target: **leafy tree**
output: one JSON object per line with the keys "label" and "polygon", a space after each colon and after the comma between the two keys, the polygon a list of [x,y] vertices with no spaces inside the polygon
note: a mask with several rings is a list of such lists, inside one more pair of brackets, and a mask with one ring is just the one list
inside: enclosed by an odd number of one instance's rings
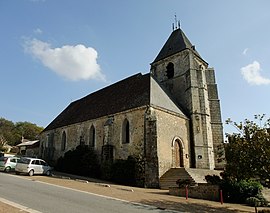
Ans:
{"label": "leafy tree", "polygon": [[28,122],[17,122],[15,125],[15,133],[17,138],[21,138],[22,136],[27,139],[31,140],[35,140],[37,139],[39,134],[43,129],[43,127],[40,127],[35,124]]}
{"label": "leafy tree", "polygon": [[5,141],[5,143],[9,143],[12,144],[12,142],[16,140],[16,138],[14,134],[14,129],[15,127],[13,122],[11,121],[9,121],[3,118],[0,118],[0,136],[2,141]]}
{"label": "leafy tree", "polygon": [[33,140],[37,139],[39,134],[43,129],[43,127],[40,127],[35,124],[28,122],[20,122],[14,123],[11,121],[7,120],[3,118],[0,118],[0,136],[1,140],[6,142],[7,144],[12,145],[16,145],[19,143],[20,143],[22,135],[25,139]]}
{"label": "leafy tree", "polygon": [[242,180],[246,180],[257,177],[264,179],[269,179],[270,169],[270,119],[265,119],[265,114],[261,115],[255,115],[255,121],[251,121],[247,119],[243,122],[237,123],[229,119],[225,123],[230,124],[236,128],[238,132],[230,134],[227,133],[226,136],[228,139],[228,143],[225,143],[225,153],[227,164],[226,162],[225,172],[227,176],[238,181]]}

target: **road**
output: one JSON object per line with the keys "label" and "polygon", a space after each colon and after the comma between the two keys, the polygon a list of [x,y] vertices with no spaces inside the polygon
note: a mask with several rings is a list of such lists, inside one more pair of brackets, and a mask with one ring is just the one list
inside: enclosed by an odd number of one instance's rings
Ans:
{"label": "road", "polygon": [[155,207],[144,205],[136,204],[120,200],[118,200],[81,191],[35,181],[27,179],[22,176],[18,176],[2,173],[0,173],[0,197],[10,201],[29,208],[38,212],[49,213],[66,213],[70,212],[83,213],[87,212],[90,213],[107,213],[111,212],[116,213],[161,213],[171,213],[177,211],[162,210]]}

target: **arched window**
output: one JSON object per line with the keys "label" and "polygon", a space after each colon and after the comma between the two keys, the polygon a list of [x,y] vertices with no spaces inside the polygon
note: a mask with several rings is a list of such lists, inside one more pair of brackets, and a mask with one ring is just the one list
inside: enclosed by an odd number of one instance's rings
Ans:
{"label": "arched window", "polygon": [[171,62],[169,63],[168,64],[166,67],[167,70],[166,71],[168,79],[170,79],[174,77],[174,64]]}
{"label": "arched window", "polygon": [[66,133],[67,132],[63,131],[62,136],[61,149],[63,152],[66,148],[66,144],[67,140],[66,137]]}
{"label": "arched window", "polygon": [[92,125],[90,129],[89,136],[89,146],[91,147],[95,147],[95,127]]}
{"label": "arched window", "polygon": [[130,141],[130,129],[129,122],[126,118],[123,123],[122,130],[122,143],[129,143]]}

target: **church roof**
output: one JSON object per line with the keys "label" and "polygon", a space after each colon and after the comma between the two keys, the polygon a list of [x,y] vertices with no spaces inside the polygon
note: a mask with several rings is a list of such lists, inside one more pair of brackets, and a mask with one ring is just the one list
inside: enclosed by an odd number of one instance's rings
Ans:
{"label": "church roof", "polygon": [[168,39],[155,59],[154,62],[156,62],[170,56],[179,52],[186,49],[191,49],[195,54],[201,58],[199,54],[195,49],[195,48],[186,36],[183,31],[179,28],[173,31]]}
{"label": "church roof", "polygon": [[78,100],[73,102],[48,125],[44,130],[45,131],[50,130],[68,125],[85,121],[98,118],[104,116],[113,114],[134,108],[146,105],[150,103],[150,74],[143,75],[139,73],[109,86],[88,95]]}

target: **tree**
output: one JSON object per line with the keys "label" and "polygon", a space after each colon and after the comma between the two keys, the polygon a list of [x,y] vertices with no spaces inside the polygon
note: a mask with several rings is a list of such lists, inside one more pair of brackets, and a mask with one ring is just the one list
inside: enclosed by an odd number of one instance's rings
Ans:
{"label": "tree", "polygon": [[7,143],[12,142],[16,140],[16,138],[14,134],[14,130],[15,126],[13,122],[11,121],[9,121],[3,118],[0,118],[0,136],[2,139],[2,141],[5,141]]}
{"label": "tree", "polygon": [[43,127],[39,127],[35,124],[28,122],[17,122],[15,125],[15,133],[17,138],[19,137],[21,138],[22,136],[30,140],[34,140],[38,139],[39,132],[40,133],[43,129]]}
{"label": "tree", "polygon": [[43,127],[40,127],[35,124],[28,122],[18,122],[14,124],[12,121],[7,120],[3,118],[0,118],[0,137],[2,141],[6,141],[7,144],[12,145],[18,145],[16,144],[20,143],[21,139],[22,136],[27,139],[32,140],[38,139],[39,132],[40,133],[43,129]]}
{"label": "tree", "polygon": [[228,143],[225,143],[225,149],[226,161],[225,174],[231,178],[238,180],[246,180],[258,177],[264,179],[269,179],[270,169],[270,119],[265,119],[265,114],[261,115],[255,115],[255,121],[251,121],[245,118],[245,121],[238,124],[229,119],[225,123],[230,124],[236,128],[238,132],[230,134],[227,133],[226,136],[228,139]]}

